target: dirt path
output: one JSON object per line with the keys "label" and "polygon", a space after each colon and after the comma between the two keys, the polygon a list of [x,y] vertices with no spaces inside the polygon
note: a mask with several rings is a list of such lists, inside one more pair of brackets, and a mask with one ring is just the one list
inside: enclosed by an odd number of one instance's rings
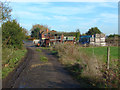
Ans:
{"label": "dirt path", "polygon": [[[57,61],[58,59],[53,56],[48,52],[44,50],[41,53],[35,50],[37,49],[34,47],[30,47],[31,50],[32,48],[32,52],[30,56],[32,56],[31,60],[30,61],[27,65],[23,72],[20,74],[19,78],[18,78],[13,86],[13,88],[78,88],[82,87],[79,83],[74,80],[73,79],[66,70],[64,70],[62,65]],[[44,62],[40,61],[40,56],[42,55],[46,55],[44,56],[48,57],[48,62]]]}

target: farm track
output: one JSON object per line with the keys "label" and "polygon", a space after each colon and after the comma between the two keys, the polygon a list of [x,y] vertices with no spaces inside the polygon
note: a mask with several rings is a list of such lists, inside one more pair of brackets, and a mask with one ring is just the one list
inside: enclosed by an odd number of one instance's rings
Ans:
{"label": "farm track", "polygon": [[[26,47],[27,45],[28,50],[32,50],[31,51],[27,57],[29,57],[29,60],[26,65],[22,72],[18,75],[17,79],[14,80],[14,84],[12,84],[12,88],[81,88],[86,87],[84,83],[79,83],[71,77],[71,76],[58,61],[58,58],[54,57],[50,52],[46,50],[42,50],[42,52],[40,52],[36,51],[36,48],[38,48],[27,44]],[[48,62],[44,62],[40,61],[40,56],[43,55],[47,57],[48,58]],[[39,47],[38,49],[40,49]]]}

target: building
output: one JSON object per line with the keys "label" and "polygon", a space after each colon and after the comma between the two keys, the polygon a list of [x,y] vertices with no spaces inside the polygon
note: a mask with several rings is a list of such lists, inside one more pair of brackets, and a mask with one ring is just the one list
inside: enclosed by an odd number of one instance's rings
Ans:
{"label": "building", "polygon": [[[64,36],[63,34],[61,35],[57,35],[57,32],[53,30],[51,31],[50,31],[47,29],[48,30],[40,31],[39,35],[39,39],[40,38],[38,42],[40,43],[37,45],[44,46],[50,46],[54,45],[58,43],[66,43],[64,44],[69,43],[74,44],[75,40],[75,37],[73,36]],[[35,44],[37,41],[35,42],[34,40]]]}
{"label": "building", "polygon": [[80,36],[79,40],[80,44],[87,44],[97,46],[106,46],[105,38],[105,34],[94,34],[96,35],[92,35]]}

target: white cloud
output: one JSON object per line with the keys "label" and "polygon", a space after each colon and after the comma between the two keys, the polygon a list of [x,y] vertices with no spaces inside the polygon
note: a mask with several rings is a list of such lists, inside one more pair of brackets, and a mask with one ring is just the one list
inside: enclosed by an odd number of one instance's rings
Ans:
{"label": "white cloud", "polygon": [[32,12],[45,13],[43,12],[50,13],[60,15],[70,15],[81,14],[85,14],[94,12],[94,10],[96,6],[92,5],[91,6],[85,5],[87,6],[82,7],[84,6],[74,7],[76,6],[67,6],[69,7],[61,6],[52,6],[42,7],[36,6],[28,7],[27,10]]}
{"label": "white cloud", "polygon": [[114,18],[114,19],[118,18],[118,15],[117,14],[107,13],[102,13],[100,16],[107,18]]}
{"label": "white cloud", "polygon": [[58,20],[61,21],[67,21],[69,19],[65,16],[53,16],[53,18]]}
{"label": "white cloud", "polygon": [[99,6],[104,7],[113,8],[117,8],[118,6],[116,2],[116,5],[112,3],[101,2],[103,3],[99,3]]}
{"label": "white cloud", "polygon": [[15,16],[28,19],[32,19],[32,20],[34,19],[37,20],[35,19],[40,20],[51,20],[51,18],[42,14],[38,13],[34,13],[25,11],[17,11],[19,12],[14,12],[15,14]]}
{"label": "white cloud", "polygon": [[102,13],[100,16],[100,17],[103,22],[110,23],[118,23],[118,14],[105,13]]}

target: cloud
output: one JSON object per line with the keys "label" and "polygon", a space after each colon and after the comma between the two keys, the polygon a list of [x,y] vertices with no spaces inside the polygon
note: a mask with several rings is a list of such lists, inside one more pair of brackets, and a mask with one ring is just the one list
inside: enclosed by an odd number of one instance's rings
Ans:
{"label": "cloud", "polygon": [[118,23],[118,14],[105,13],[102,13],[100,16],[100,17],[103,22],[110,23]]}
{"label": "cloud", "polygon": [[61,21],[67,21],[69,19],[65,16],[53,16],[54,19]]}
{"label": "cloud", "polygon": [[116,3],[103,2],[101,3],[99,3],[98,6],[103,7],[114,8],[118,8],[118,4]]}
{"label": "cloud", "polygon": [[38,19],[36,20],[51,20],[51,18],[45,15],[38,13],[29,12],[25,11],[19,11],[17,12],[12,13],[14,14],[15,13],[17,17],[28,19],[34,20]]}
{"label": "cloud", "polygon": [[[32,3],[28,2],[30,3],[14,3],[10,5],[14,8],[13,9],[12,15],[19,17],[20,22],[24,28],[30,29],[33,23],[34,24],[38,24],[43,23],[41,24],[46,24],[56,30],[65,31],[74,31],[78,28],[81,28],[79,29],[83,31],[81,32],[85,32],[90,28],[94,26],[101,27],[106,27],[102,29],[105,30],[113,30],[112,26],[113,27],[116,27],[118,15],[117,17],[117,8],[113,5],[117,5],[117,3],[97,3],[99,2],[92,3],[86,2],[88,3],[65,3],[67,2],[59,3],[39,3]],[[110,27],[107,26],[110,24]]]}
{"label": "cloud", "polygon": [[45,7],[37,6],[31,6],[33,7],[29,6],[25,9],[30,12],[33,12],[46,13],[59,15],[69,15],[82,14],[86,14],[94,12],[95,6],[94,5],[88,6],[89,5],[81,6],[53,6],[49,5]]}

